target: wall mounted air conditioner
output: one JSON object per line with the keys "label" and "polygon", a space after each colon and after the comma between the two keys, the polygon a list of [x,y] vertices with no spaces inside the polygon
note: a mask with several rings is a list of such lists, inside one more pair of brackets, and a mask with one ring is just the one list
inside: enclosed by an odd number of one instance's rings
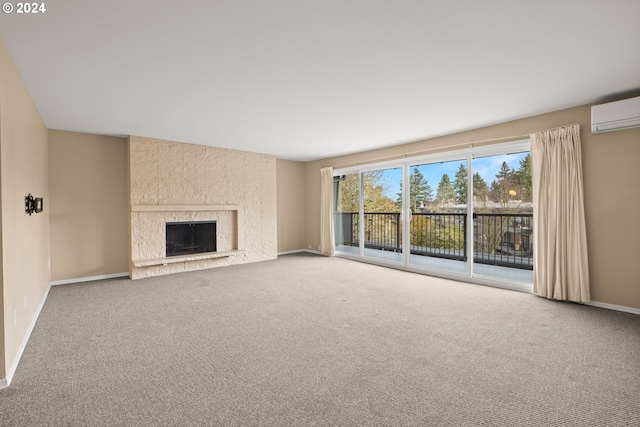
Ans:
{"label": "wall mounted air conditioner", "polygon": [[597,105],[591,107],[591,129],[593,134],[601,133],[640,127],[640,96],[633,98]]}

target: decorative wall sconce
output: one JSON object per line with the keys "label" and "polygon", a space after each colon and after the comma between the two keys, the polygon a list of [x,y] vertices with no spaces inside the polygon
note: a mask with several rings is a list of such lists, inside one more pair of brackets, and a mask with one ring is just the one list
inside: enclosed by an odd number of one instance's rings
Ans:
{"label": "decorative wall sconce", "polygon": [[43,208],[43,198],[35,198],[29,193],[25,198],[25,212],[31,216],[32,213],[37,213],[42,212]]}

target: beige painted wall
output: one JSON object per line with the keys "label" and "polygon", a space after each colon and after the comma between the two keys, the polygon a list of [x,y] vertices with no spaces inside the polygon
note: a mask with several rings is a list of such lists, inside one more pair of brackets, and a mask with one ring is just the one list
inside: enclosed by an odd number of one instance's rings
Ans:
{"label": "beige painted wall", "polygon": [[51,198],[49,214],[51,223],[51,281],[65,280],[122,273],[128,272],[128,255],[127,160],[126,139],[65,131],[49,130],[49,182]]}
{"label": "beige painted wall", "polygon": [[[5,379],[16,362],[19,350],[28,333],[32,321],[50,283],[49,258],[49,204],[51,200],[48,185],[48,131],[35,106],[2,39],[0,39],[0,151],[1,267],[3,337],[0,354],[0,379]],[[44,199],[44,211],[30,216],[25,213],[25,197],[28,193]]]}
{"label": "beige painted wall", "polygon": [[279,253],[283,252],[299,250],[305,247],[305,218],[304,214],[305,192],[304,179],[305,181],[305,163],[278,159],[276,164],[277,172],[277,214],[278,236],[278,245],[277,249]]}
{"label": "beige painted wall", "polygon": [[590,106],[583,106],[429,140],[388,148],[306,163],[305,168],[305,245],[318,246],[320,241],[320,168],[327,166],[339,167],[359,162],[374,162],[387,157],[398,157],[421,150],[444,149],[458,144],[527,134],[572,123],[580,123],[583,154],[583,169],[585,193],[585,212],[587,224],[591,286],[591,296],[593,301],[635,308],[640,308],[640,261],[640,222],[637,217],[640,210],[640,128],[596,135],[590,133]]}
{"label": "beige painted wall", "polygon": [[[273,259],[277,258],[276,160],[274,156],[186,143],[131,136],[128,141],[129,158],[130,226],[130,275],[132,279],[144,277]],[[134,261],[163,260],[165,252],[165,223],[177,221],[217,220],[217,251],[239,250],[226,257],[147,266],[135,266]],[[164,207],[175,206],[239,206],[238,210],[175,211]],[[163,212],[144,212],[132,207],[163,207]]]}

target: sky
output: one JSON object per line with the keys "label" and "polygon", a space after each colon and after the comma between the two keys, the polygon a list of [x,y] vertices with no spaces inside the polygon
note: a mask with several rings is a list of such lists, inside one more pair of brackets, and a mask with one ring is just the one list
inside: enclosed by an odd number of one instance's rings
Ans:
{"label": "sky", "polygon": [[[473,171],[475,175],[476,171],[486,182],[489,187],[505,160],[511,169],[518,169],[520,165],[520,161],[530,152],[523,152],[521,153],[509,154],[477,158],[473,159]],[[438,186],[444,174],[448,174],[452,183],[455,179],[455,175],[462,162],[468,169],[467,160],[454,161],[424,165],[417,165],[420,171],[428,181],[433,191],[433,196],[435,197]],[[388,180],[389,188],[386,194],[391,198],[395,200],[400,190],[400,183],[402,179],[402,168],[388,169],[384,175]],[[413,164],[410,169],[413,170]]]}

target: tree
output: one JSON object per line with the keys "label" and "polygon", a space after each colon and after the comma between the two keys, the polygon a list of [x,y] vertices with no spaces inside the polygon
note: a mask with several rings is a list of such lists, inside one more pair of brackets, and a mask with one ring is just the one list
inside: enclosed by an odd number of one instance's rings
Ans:
{"label": "tree", "polygon": [[349,174],[345,176],[343,180],[339,181],[337,188],[338,193],[336,209],[337,212],[358,212],[359,208],[359,197],[358,174]]}
{"label": "tree", "polygon": [[489,189],[485,180],[481,177],[479,173],[475,172],[473,176],[473,185],[474,199],[481,201],[486,201],[488,197]]}
{"label": "tree", "polygon": [[464,233],[460,232],[461,228],[460,224],[446,224],[440,221],[437,215],[435,217],[429,216],[414,216],[410,225],[410,244],[414,246],[462,251],[464,250]]}
{"label": "tree", "polygon": [[[410,205],[409,207],[416,213],[423,202],[429,202],[433,200],[433,191],[427,180],[417,167],[414,167],[410,175],[409,199]],[[402,193],[398,192],[396,202],[398,207],[402,205]],[[401,189],[402,187],[402,180],[401,182]]]}
{"label": "tree", "polygon": [[518,199],[528,202],[532,202],[532,188],[531,165],[531,158],[529,154],[519,161],[519,169],[513,173],[513,180],[517,188],[517,192],[519,195]]}
{"label": "tree", "polygon": [[499,171],[496,175],[496,180],[492,181],[490,192],[490,197],[494,202],[507,203],[511,195],[517,194],[515,187],[513,178],[515,171],[511,169],[504,160]]}
{"label": "tree", "polygon": [[392,199],[386,195],[389,190],[389,183],[384,177],[384,170],[376,170],[363,173],[364,191],[364,212],[396,212],[397,210],[396,206]]}
{"label": "tree", "polygon": [[[365,212],[396,212],[396,207],[392,199],[387,196],[389,184],[384,178],[384,171],[376,171],[366,172],[362,174],[365,194],[364,205]],[[336,207],[336,211],[341,212],[359,212],[359,190],[358,173],[346,175],[344,180],[340,181],[338,187],[338,203]]]}
{"label": "tree", "polygon": [[513,170],[509,168],[509,167],[506,161],[503,161],[503,162],[499,171],[497,175],[496,173],[496,178],[500,181],[506,182],[510,179],[513,173]]}
{"label": "tree", "polygon": [[443,205],[451,202],[456,199],[456,192],[453,185],[450,180],[449,175],[444,173],[438,186],[436,198]]}
{"label": "tree", "polygon": [[459,203],[467,203],[467,169],[462,162],[455,176],[455,179],[453,184],[455,191],[457,195],[457,199]]}

